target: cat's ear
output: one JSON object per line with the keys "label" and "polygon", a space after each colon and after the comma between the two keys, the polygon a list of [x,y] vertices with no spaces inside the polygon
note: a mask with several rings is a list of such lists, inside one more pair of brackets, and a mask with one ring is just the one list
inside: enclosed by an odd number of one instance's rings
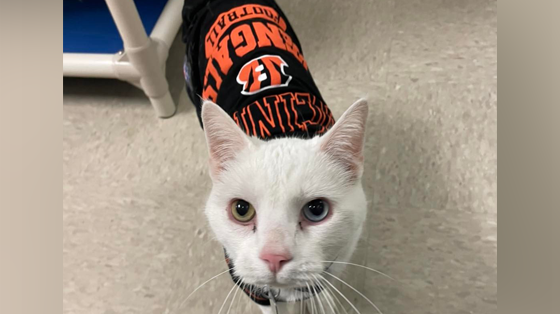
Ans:
{"label": "cat's ear", "polygon": [[321,138],[321,150],[329,155],[344,167],[349,173],[352,180],[359,178],[362,172],[364,159],[363,154],[366,124],[368,113],[368,107],[366,99],[360,99],[351,106],[346,111],[330,130]]}
{"label": "cat's ear", "polygon": [[216,178],[220,172],[224,170],[228,162],[235,158],[236,154],[251,144],[248,138],[232,119],[221,107],[210,101],[206,100],[202,106],[202,111],[201,115],[205,134],[209,152],[210,164],[210,169],[212,178]]}

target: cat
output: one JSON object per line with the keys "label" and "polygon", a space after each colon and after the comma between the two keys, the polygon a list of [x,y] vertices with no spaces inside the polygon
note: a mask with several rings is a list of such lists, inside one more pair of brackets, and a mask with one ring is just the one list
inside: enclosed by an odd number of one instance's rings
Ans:
{"label": "cat", "polygon": [[232,279],[248,297],[259,305],[263,313],[288,313],[290,304],[322,296],[329,296],[331,276],[339,274],[355,249],[365,220],[367,204],[361,182],[364,160],[363,154],[368,106],[365,100],[357,100],[336,123],[313,80],[296,35],[284,14],[273,0],[186,0],[183,10],[183,39],[186,44],[184,70],[187,92],[197,110],[197,114],[205,135],[209,153],[209,171],[213,186],[204,210],[210,226],[222,246]]}
{"label": "cat", "polygon": [[[208,101],[203,104],[202,116],[209,153],[210,171],[213,185],[205,210],[210,225],[217,239],[226,250],[236,277],[242,279],[243,283],[258,287],[266,285],[280,290],[280,297],[288,301],[300,300],[302,293],[294,288],[306,288],[307,284],[314,285],[316,281],[328,267],[335,275],[341,271],[340,264],[332,264],[324,261],[348,261],[356,247],[366,215],[366,200],[361,183],[363,164],[363,146],[368,104],[364,101],[359,101],[352,105],[326,134],[309,139],[283,138],[266,141],[247,136],[219,106]],[[261,306],[263,313],[270,313],[270,307]]]}

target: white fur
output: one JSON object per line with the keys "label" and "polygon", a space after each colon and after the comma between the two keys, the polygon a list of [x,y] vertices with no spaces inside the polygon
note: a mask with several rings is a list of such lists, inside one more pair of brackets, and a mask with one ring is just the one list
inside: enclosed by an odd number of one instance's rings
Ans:
{"label": "white fur", "polygon": [[[324,136],[309,139],[283,138],[267,141],[247,137],[217,105],[206,101],[203,107],[203,120],[210,153],[213,187],[205,209],[208,220],[217,238],[226,249],[234,263],[235,273],[247,283],[259,286],[267,284],[278,289],[305,286],[308,276],[320,274],[328,264],[321,261],[349,261],[359,238],[366,215],[366,200],[360,180],[363,166],[363,145],[367,107],[366,101],[357,101]],[[320,197],[328,200],[331,205],[332,216],[323,223],[300,228],[301,210],[306,203]],[[230,202],[234,199],[242,199],[252,204],[256,210],[256,230],[233,222],[228,216]],[[293,257],[275,276],[258,256],[265,246],[276,246],[288,249]],[[338,264],[328,270],[335,273],[342,271]]]}

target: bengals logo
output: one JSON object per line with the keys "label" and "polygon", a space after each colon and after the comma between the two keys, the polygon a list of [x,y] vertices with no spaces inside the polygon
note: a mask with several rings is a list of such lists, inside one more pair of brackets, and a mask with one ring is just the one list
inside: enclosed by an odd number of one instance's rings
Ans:
{"label": "bengals logo", "polygon": [[288,67],[288,65],[280,56],[272,55],[263,55],[248,62],[242,67],[237,77],[237,82],[244,87],[240,94],[247,95],[252,95],[264,90],[288,85],[292,78],[284,72],[284,67]]}

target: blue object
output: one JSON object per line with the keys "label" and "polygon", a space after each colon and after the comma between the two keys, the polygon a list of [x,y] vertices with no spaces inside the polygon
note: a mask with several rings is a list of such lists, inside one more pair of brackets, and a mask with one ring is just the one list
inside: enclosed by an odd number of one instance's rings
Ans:
{"label": "blue object", "polygon": [[[104,0],[63,0],[63,53],[88,53],[111,54],[116,53],[123,49],[123,42],[107,6]],[[134,0],[135,4],[147,34],[151,33],[168,0]]]}

